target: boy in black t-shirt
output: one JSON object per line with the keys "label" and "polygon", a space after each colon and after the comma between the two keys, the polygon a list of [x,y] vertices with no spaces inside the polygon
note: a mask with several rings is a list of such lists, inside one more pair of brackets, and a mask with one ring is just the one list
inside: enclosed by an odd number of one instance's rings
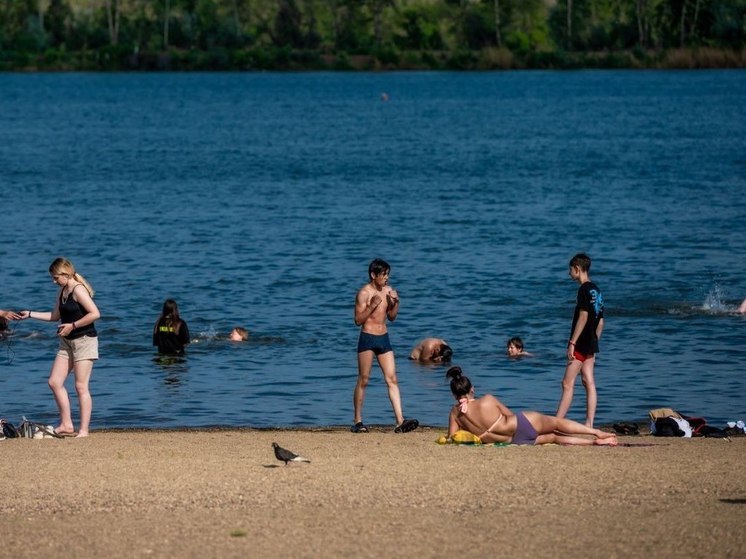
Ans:
{"label": "boy in black t-shirt", "polygon": [[589,273],[591,262],[590,257],[583,253],[578,253],[569,262],[569,276],[580,284],[577,295],[576,304],[567,351],[568,361],[562,383],[562,394],[556,415],[559,419],[565,417],[572,402],[575,381],[579,372],[586,390],[586,425],[593,428],[597,401],[597,396],[594,377],[595,354],[599,351],[598,342],[604,326],[604,307],[602,295],[597,285],[590,280]]}

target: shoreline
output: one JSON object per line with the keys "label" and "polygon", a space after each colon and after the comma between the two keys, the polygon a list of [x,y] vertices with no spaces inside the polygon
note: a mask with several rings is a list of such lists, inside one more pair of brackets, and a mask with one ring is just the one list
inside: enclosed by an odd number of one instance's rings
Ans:
{"label": "shoreline", "polygon": [[[742,467],[746,439],[695,439],[619,436],[620,447],[437,445],[438,429],[423,428],[403,435],[390,431],[355,434],[343,430],[221,429],[217,430],[95,431],[87,439],[2,440],[0,472],[7,481],[0,504],[0,517],[7,527],[0,557],[230,557],[295,555],[305,557],[445,557],[468,550],[472,556],[543,557],[571,556],[690,557],[740,557],[746,553],[746,470]],[[309,458],[311,463],[283,465],[274,458],[271,442]]]}
{"label": "shoreline", "polygon": [[74,50],[50,48],[43,52],[7,51],[0,60],[0,72],[36,73],[83,72],[105,73],[230,72],[260,73],[265,72],[375,72],[380,73],[454,71],[532,71],[541,70],[564,71],[593,70],[736,70],[746,68],[746,49],[703,47],[585,51],[542,50],[519,53],[507,49],[487,48],[480,50],[398,51],[394,57],[372,53],[349,54],[345,52],[329,53],[318,50],[304,50],[266,46],[251,48],[223,49],[221,56],[215,57],[213,51],[171,47],[167,50],[140,51],[132,46],[120,45],[115,47],[107,46],[96,49]]}

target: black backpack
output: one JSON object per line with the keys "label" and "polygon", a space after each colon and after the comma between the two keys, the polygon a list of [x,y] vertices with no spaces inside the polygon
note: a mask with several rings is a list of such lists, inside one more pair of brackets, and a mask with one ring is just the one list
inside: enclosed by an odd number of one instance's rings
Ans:
{"label": "black backpack", "polygon": [[0,419],[0,425],[2,428],[2,434],[7,438],[18,438],[20,435],[17,428],[12,424],[6,421],[7,420]]}
{"label": "black backpack", "polygon": [[682,437],[686,434],[679,427],[678,423],[671,417],[664,417],[655,419],[655,436],[664,437]]}

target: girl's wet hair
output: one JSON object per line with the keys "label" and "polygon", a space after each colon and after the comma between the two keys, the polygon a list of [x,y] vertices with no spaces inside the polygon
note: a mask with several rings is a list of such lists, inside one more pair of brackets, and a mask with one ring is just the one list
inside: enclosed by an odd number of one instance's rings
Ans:
{"label": "girl's wet hair", "polygon": [[451,379],[450,386],[452,393],[458,398],[469,394],[472,388],[472,384],[469,379],[469,378],[462,374],[462,369],[458,366],[453,366],[446,372],[446,377]]}

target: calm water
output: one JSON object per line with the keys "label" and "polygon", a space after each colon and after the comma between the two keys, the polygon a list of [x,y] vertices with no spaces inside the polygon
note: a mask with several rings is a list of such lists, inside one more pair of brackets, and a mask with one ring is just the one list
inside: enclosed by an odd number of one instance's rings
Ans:
{"label": "calm water", "polygon": [[[3,281],[0,308],[51,310],[56,292],[46,270],[56,255],[68,255],[97,290],[101,359],[93,369],[94,427],[337,425],[351,423],[358,330],[351,319],[355,293],[367,280],[367,263],[376,256],[392,263],[391,283],[403,298],[399,318],[390,328],[406,414],[428,424],[445,425],[451,398],[442,367],[421,366],[405,359],[414,343],[426,336],[446,337],[479,392],[494,392],[513,408],[555,412],[577,285],[567,277],[567,261],[577,251],[586,250],[594,259],[591,275],[605,293],[607,323],[597,364],[600,423],[644,418],[648,409],[665,405],[718,423],[746,417],[746,318],[733,312],[746,293],[746,72],[582,72],[335,74],[0,74],[0,183]],[[0,416],[16,421],[22,416],[53,423],[57,411],[45,380],[56,348],[53,324],[25,320],[0,347]],[[166,297],[176,298],[194,337],[185,362],[158,364],[150,340],[152,326]],[[373,425],[394,423],[384,384],[376,367],[365,404],[364,419]],[[536,358],[513,362],[504,358],[504,343],[510,335],[521,335]],[[233,345],[224,338],[235,324],[250,328],[251,342]],[[584,391],[579,383],[571,417],[584,418]]]}

